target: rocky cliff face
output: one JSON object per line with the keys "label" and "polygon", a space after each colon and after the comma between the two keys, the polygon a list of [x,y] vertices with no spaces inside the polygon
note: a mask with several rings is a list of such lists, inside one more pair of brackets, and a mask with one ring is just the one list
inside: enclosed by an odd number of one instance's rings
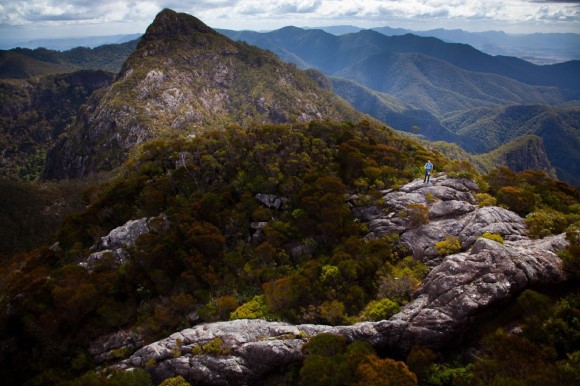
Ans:
{"label": "rocky cliff face", "polygon": [[556,173],[547,155],[543,138],[535,135],[525,135],[498,148],[490,152],[473,157],[483,164],[487,170],[503,165],[507,166],[514,171],[522,171],[530,169],[543,170],[554,179],[556,177]]}
{"label": "rocky cliff face", "polygon": [[[568,279],[557,253],[567,244],[563,234],[539,240],[525,238],[524,222],[515,214],[499,207],[477,208],[473,195],[478,186],[469,180],[456,180],[443,176],[432,179],[431,185],[416,181],[402,187],[398,190],[385,192],[386,211],[372,206],[360,208],[355,211],[362,220],[369,222],[369,237],[395,232],[401,235],[401,241],[408,245],[414,257],[428,262],[433,267],[417,292],[415,299],[389,320],[359,323],[351,326],[297,325],[259,320],[240,320],[198,325],[176,333],[164,339],[138,349],[133,355],[115,365],[118,369],[147,368],[158,381],[179,374],[194,384],[223,385],[246,385],[256,381],[269,372],[302,359],[301,348],[310,337],[324,332],[342,335],[350,341],[360,339],[369,341],[377,348],[393,354],[406,354],[414,344],[440,348],[460,337],[482,312],[512,298],[530,285],[557,283]],[[434,243],[448,235],[454,235],[461,240],[463,251],[446,257],[435,256],[431,248]],[[409,204],[422,204],[428,207],[429,223],[417,223],[409,212]],[[500,233],[507,241],[503,244],[479,236],[486,231]]]}
{"label": "rocky cliff face", "polygon": [[45,178],[79,177],[95,171],[112,169],[124,161],[130,148],[148,140],[169,134],[194,135],[204,130],[223,129],[229,124],[249,125],[255,123],[275,123],[330,118],[341,121],[357,121],[363,116],[327,89],[321,87],[320,74],[314,76],[282,61],[272,54],[246,44],[235,42],[219,34],[192,16],[165,10],[158,15],[141,40],[137,49],[127,60],[116,81],[104,92],[96,96],[89,102],[68,134],[48,155],[48,165],[45,171]]}

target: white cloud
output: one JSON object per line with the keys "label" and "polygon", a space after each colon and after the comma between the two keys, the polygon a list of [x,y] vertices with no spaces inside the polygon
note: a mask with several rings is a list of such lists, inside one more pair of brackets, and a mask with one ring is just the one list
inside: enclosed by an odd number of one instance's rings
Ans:
{"label": "white cloud", "polygon": [[91,33],[100,25],[103,30],[101,34],[112,34],[122,27],[126,30],[132,28],[134,32],[142,32],[162,8],[169,8],[194,15],[212,27],[238,29],[275,29],[286,25],[309,26],[322,26],[342,24],[350,24],[366,27],[389,26],[422,29],[437,28],[462,28],[470,30],[524,28],[539,30],[565,30],[580,33],[580,0],[404,0],[178,0],[0,0],[0,28],[4,31],[10,30],[10,26],[20,26],[32,28],[50,27],[54,30],[72,26],[93,26]]}
{"label": "white cloud", "polygon": [[277,7],[275,9],[276,12],[284,14],[291,13],[311,13],[316,12],[320,7],[323,1],[319,0],[295,0],[293,1],[285,1],[279,2]]}

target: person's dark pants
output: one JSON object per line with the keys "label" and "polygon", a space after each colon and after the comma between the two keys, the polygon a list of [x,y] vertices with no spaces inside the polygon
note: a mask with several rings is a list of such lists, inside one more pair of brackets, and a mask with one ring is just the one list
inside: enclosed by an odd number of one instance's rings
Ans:
{"label": "person's dark pants", "polygon": [[427,170],[426,169],[424,179],[424,183],[429,182],[430,176],[430,172],[431,171]]}

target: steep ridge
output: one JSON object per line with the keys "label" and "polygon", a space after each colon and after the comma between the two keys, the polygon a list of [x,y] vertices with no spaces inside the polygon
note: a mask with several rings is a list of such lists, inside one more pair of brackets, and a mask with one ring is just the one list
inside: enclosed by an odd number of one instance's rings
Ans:
{"label": "steep ridge", "polygon": [[376,55],[363,57],[357,62],[334,73],[335,76],[343,77],[379,91],[391,94],[417,109],[425,109],[438,116],[454,111],[471,109],[476,107],[523,103],[540,103],[551,104],[563,102],[565,99],[557,88],[531,86],[503,76],[465,70],[442,60],[421,54],[413,53],[384,53]]}
{"label": "steep ridge", "polygon": [[0,149],[0,178],[16,180],[31,180],[39,177],[44,166],[44,160],[47,150],[74,120],[81,105],[85,103],[94,91],[111,84],[115,76],[110,72],[85,70],[66,74],[24,79],[0,79]]}
{"label": "steep ridge", "polygon": [[[572,61],[554,65],[540,66],[516,58],[501,56],[495,57],[481,52],[466,44],[448,43],[433,37],[422,37],[410,34],[398,36],[387,36],[372,30],[365,30],[355,33],[338,36],[331,35],[321,30],[306,30],[294,27],[286,27],[278,30],[260,34],[224,30],[224,34],[259,46],[267,45],[271,48],[277,48],[274,52],[281,50],[292,52],[314,67],[328,74],[333,74],[340,69],[353,64],[362,58],[382,53],[421,53],[450,63],[465,70],[502,75],[532,85],[557,86],[564,90],[569,99],[577,98],[580,87],[580,80],[576,75],[580,67],[580,61]],[[329,55],[336,60],[328,60]]]}
{"label": "steep ridge", "polygon": [[524,135],[513,140],[488,153],[477,155],[473,157],[477,162],[485,166],[485,170],[489,170],[504,165],[517,172],[529,169],[540,170],[545,170],[551,177],[556,178],[556,171],[552,169],[552,166],[548,158],[542,138],[535,135]]}
{"label": "steep ridge", "polygon": [[577,186],[580,182],[578,178],[580,157],[578,150],[580,146],[580,139],[578,123],[580,119],[580,109],[577,103],[572,102],[559,106],[533,105],[513,105],[490,109],[484,108],[448,115],[443,121],[444,126],[466,138],[474,138],[473,145],[480,144],[484,147],[466,146],[466,149],[479,153],[488,152],[505,143],[510,142],[523,135],[535,135],[542,138],[545,151],[552,166],[556,169],[558,177]]}
{"label": "steep ridge", "polygon": [[[334,326],[306,324],[297,325],[259,320],[239,320],[198,325],[175,333],[166,338],[141,348],[128,358],[114,365],[116,369],[147,368],[157,382],[175,375],[183,375],[189,382],[213,385],[243,385],[258,381],[266,374],[278,368],[303,360],[302,346],[312,337],[321,333],[330,333],[344,336],[348,341],[363,340],[371,342],[376,348],[393,355],[405,355],[415,344],[439,349],[452,342],[456,342],[483,311],[512,298],[530,285],[560,283],[568,277],[557,254],[567,243],[563,234],[539,240],[531,240],[524,236],[525,227],[522,219],[514,213],[499,207],[476,208],[473,195],[479,188],[471,180],[453,179],[443,175],[432,179],[432,185],[416,181],[383,195],[388,208],[384,211],[371,207],[358,207],[357,212],[358,217],[369,224],[369,237],[374,238],[393,231],[401,235],[402,242],[412,246],[414,258],[428,261],[433,267],[416,294],[417,298],[390,319],[377,322],[364,322],[349,326]],[[448,234],[457,235],[466,251],[443,258],[434,258],[437,254],[420,245],[431,246],[435,240],[441,240]],[[393,215],[409,203],[425,203],[429,205],[429,223],[417,227],[409,217],[402,218]],[[207,354],[195,349],[216,340],[220,342],[222,354]],[[107,345],[100,344],[94,347],[109,350],[121,349],[127,340],[116,337]],[[478,238],[485,232],[497,232],[508,240],[504,246],[496,241]],[[93,350],[94,354],[108,357],[106,353]]]}
{"label": "steep ridge", "polygon": [[464,138],[445,128],[433,114],[426,110],[413,108],[405,103],[389,94],[380,92],[364,86],[358,83],[342,78],[331,77],[333,91],[338,95],[362,112],[378,119],[383,122],[389,122],[389,125],[396,128],[401,131],[411,132],[429,138],[438,139],[450,142],[458,143],[467,148],[473,145],[473,140]]}
{"label": "steep ridge", "polygon": [[255,124],[313,120],[326,118],[351,121],[360,120],[363,116],[329,90],[322,75],[300,71],[294,66],[285,63],[272,54],[239,42],[235,42],[219,34],[192,16],[165,10],[158,15],[141,40],[137,49],[127,60],[116,81],[107,89],[92,98],[80,115],[75,125],[48,155],[44,177],[48,179],[83,176],[98,170],[109,170],[119,165],[134,146],[162,135],[194,135],[204,130],[222,129],[231,124],[251,125]]}

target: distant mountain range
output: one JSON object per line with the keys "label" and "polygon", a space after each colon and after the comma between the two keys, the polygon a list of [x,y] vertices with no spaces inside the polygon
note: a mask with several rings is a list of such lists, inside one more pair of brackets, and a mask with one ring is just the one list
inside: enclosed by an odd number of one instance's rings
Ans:
{"label": "distant mountain range", "polygon": [[[536,64],[553,64],[573,60],[580,60],[580,33],[549,33],[511,34],[500,31],[471,32],[460,29],[447,30],[442,28],[423,31],[384,26],[371,29],[387,36],[393,36],[411,34],[426,37],[434,37],[450,43],[464,43],[491,55],[496,55],[517,57]],[[63,51],[78,47],[94,48],[106,44],[119,44],[138,39],[142,34],[118,34],[120,35],[92,36],[73,38],[62,38],[23,40],[0,38],[0,49],[11,49],[16,47],[34,49],[39,47]],[[335,35],[341,35],[360,32],[363,28],[350,25],[340,25],[338,26],[314,27],[304,29],[319,29]]]}
{"label": "distant mountain range", "polygon": [[123,34],[99,36],[92,36],[68,38],[37,39],[25,41],[20,41],[13,39],[0,39],[0,49],[25,48],[29,49],[44,48],[52,50],[64,51],[79,47],[92,48],[104,45],[113,44],[122,44],[139,38],[142,34],[136,33],[134,34]]}
{"label": "distant mountain range", "polygon": [[29,49],[18,48],[7,51],[0,51],[0,78],[26,78],[41,75],[63,74],[78,70],[104,70],[116,73],[130,54],[136,49],[139,40],[133,40],[125,43],[102,45],[95,48],[78,47],[62,52],[43,48]]}
{"label": "distant mountain range", "polygon": [[[470,45],[479,50],[491,55],[514,56],[536,64],[551,64],[580,59],[580,34],[574,33],[543,33],[521,34],[510,34],[500,31],[469,32],[464,30],[458,29],[449,30],[445,29],[435,29],[423,31],[385,27],[370,28],[387,36],[393,36],[409,34],[426,37],[434,37],[450,43],[462,43]],[[316,27],[332,34],[339,35],[358,32],[364,29],[359,27],[346,25],[342,26]]]}
{"label": "distant mountain range", "polygon": [[[531,157],[538,163],[515,162],[513,157],[495,154],[492,158],[504,161],[516,171],[523,166],[541,168],[550,173],[555,169],[559,178],[578,185],[579,143],[579,105],[574,100],[580,98],[580,60],[550,65],[536,65],[517,58],[488,55],[465,44],[447,43],[439,39],[399,33],[404,31],[383,29],[382,33],[347,26],[328,28],[333,33],[349,32],[340,36],[317,29],[284,28],[266,33],[220,30],[222,34],[274,52],[281,58],[304,69],[316,69],[327,75],[328,79],[310,70],[309,77],[325,89],[332,87],[333,91],[361,112],[378,119],[397,129],[419,135],[432,141],[453,142],[472,153],[483,154],[500,148],[499,153],[512,151],[516,146],[506,146],[524,135],[535,135],[543,139],[532,147],[546,156]],[[0,52],[0,78],[25,78],[36,75],[64,73],[80,69],[104,69],[118,74],[124,62],[120,80],[107,93],[103,101],[109,108],[111,100],[134,100],[126,86],[118,98],[112,98],[110,92],[122,84],[124,77],[145,76],[142,50],[138,39],[122,44],[113,44],[92,48],[78,48],[62,52],[44,49],[17,49]],[[229,112],[209,115],[201,121],[214,125],[235,116],[243,122],[249,119],[280,121],[300,117],[300,110],[287,101],[289,97],[301,100],[299,88],[289,93],[270,90],[270,107],[260,107],[263,103],[250,98],[257,93],[239,85],[239,90],[232,90],[227,75],[221,87],[227,90],[210,91],[211,99],[219,95],[227,95],[227,106],[214,100],[211,105],[219,109],[223,107]],[[246,59],[233,63],[230,55],[220,57],[219,63],[227,63],[225,73],[253,68],[257,65],[248,63],[258,60],[261,74],[242,72],[254,80],[263,76],[268,66],[276,61],[245,45],[237,47],[238,52],[246,52]],[[145,114],[127,114],[118,124],[141,127],[135,120],[142,116],[152,117],[151,106],[163,106],[170,102],[157,100],[141,106]],[[163,73],[160,89],[176,82],[181,75],[169,74],[163,66],[153,61],[148,71],[156,67]],[[186,95],[209,92],[197,83],[191,87],[175,83],[175,88]],[[174,124],[185,111],[180,108],[171,112]],[[51,163],[47,176],[56,176],[54,170],[67,168]],[[78,124],[86,129],[85,121],[92,121],[85,111]],[[234,42],[217,39],[225,46],[231,46]],[[206,116],[194,107],[186,107],[196,111],[195,116]],[[164,127],[174,125],[164,121],[156,126]],[[182,105],[183,100],[174,96],[174,103]],[[484,168],[497,162],[478,163]],[[207,98],[199,96],[202,106]],[[134,74],[128,71],[143,68]],[[549,159],[549,166],[540,160]]]}
{"label": "distant mountain range", "polygon": [[566,95],[566,100],[580,97],[580,60],[551,65],[540,66],[512,57],[493,57],[465,44],[447,43],[435,38],[426,38],[410,34],[399,36],[387,36],[371,30],[362,30],[358,33],[336,36],[320,30],[307,30],[294,27],[286,27],[279,30],[265,33],[220,30],[220,32],[233,39],[240,40],[271,50],[284,59],[290,61],[297,57],[300,61],[294,61],[299,66],[305,63],[310,67],[316,68],[331,76],[339,75],[348,68],[355,66],[372,56],[390,54],[386,59],[394,58],[394,54],[411,53],[422,54],[445,61],[464,70],[500,75],[532,85],[543,86],[558,86]]}

